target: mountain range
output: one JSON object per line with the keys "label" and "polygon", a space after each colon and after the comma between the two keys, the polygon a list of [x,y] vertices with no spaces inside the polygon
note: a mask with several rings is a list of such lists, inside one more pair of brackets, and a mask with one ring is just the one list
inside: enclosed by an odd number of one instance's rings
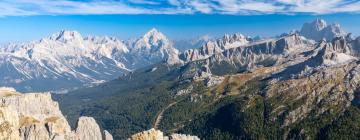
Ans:
{"label": "mountain range", "polygon": [[[84,88],[64,94],[54,95],[54,99],[59,102],[64,113],[68,116],[70,124],[75,124],[77,118],[83,115],[92,116],[99,121],[99,125],[112,133],[115,139],[125,139],[136,133],[149,129],[146,133],[157,133],[154,129],[162,130],[166,134],[178,133],[193,135],[201,139],[339,139],[343,138],[356,139],[360,134],[359,82],[360,37],[354,38],[340,28],[337,24],[327,25],[324,20],[318,19],[309,23],[305,23],[300,31],[295,31],[271,38],[255,39],[241,34],[225,35],[221,38],[206,41],[199,48],[189,49],[183,52],[169,53],[168,58],[161,62],[152,64],[139,68],[125,75],[93,87]],[[152,57],[144,53],[146,57]]]}
{"label": "mountain range", "polygon": [[[20,44],[10,44],[0,47],[0,86],[10,86],[22,91],[51,91],[65,94],[42,94],[32,93],[23,95],[10,88],[0,88],[1,97],[4,105],[0,109],[5,115],[0,122],[5,122],[7,135],[0,135],[18,139],[25,137],[29,139],[33,137],[52,138],[88,138],[89,132],[99,139],[114,137],[114,139],[147,139],[155,137],[159,139],[285,139],[357,139],[360,134],[360,64],[360,37],[354,38],[337,24],[328,25],[323,19],[317,19],[309,23],[305,23],[300,30],[269,38],[254,38],[238,33],[231,35],[226,34],[222,37],[217,39],[202,38],[195,41],[177,44],[156,29],[152,29],[143,36],[137,39],[124,41],[113,37],[84,37],[76,31],[63,31],[37,41]],[[181,52],[174,46],[189,44]],[[110,131],[101,132],[99,128]],[[60,107],[51,98],[59,102]],[[77,129],[71,132],[71,127]]]}
{"label": "mountain range", "polygon": [[135,69],[167,60],[177,61],[172,59],[180,53],[177,49],[173,48],[172,44],[167,37],[155,29],[152,29],[142,37],[134,41],[124,41],[111,37],[82,37],[81,34],[75,31],[62,31],[40,40],[21,44],[10,44],[0,47],[0,77],[0,85],[13,87],[20,91],[51,91],[64,92],[84,86],[89,86],[98,84],[128,73]]}
{"label": "mountain range", "polygon": [[[51,91],[59,93],[63,93],[83,87],[92,86],[108,81],[129,73],[137,69],[161,62],[165,62],[169,64],[181,64],[193,61],[205,59],[211,56],[225,51],[234,50],[240,46],[247,46],[256,44],[265,45],[271,40],[278,38],[264,39],[255,39],[239,34],[229,35],[225,34],[221,39],[212,39],[205,37],[192,41],[172,41],[163,34],[155,29],[152,29],[143,36],[137,39],[125,41],[112,37],[100,37],[94,36],[82,37],[80,33],[75,31],[62,31],[40,40],[28,43],[12,44],[8,44],[0,47],[0,78],[0,85],[5,86],[13,87],[20,91]],[[310,23],[305,23],[302,28],[297,34],[315,42],[323,39],[331,41],[334,37],[347,36],[346,32],[341,29],[339,24],[335,24],[327,25],[324,20],[318,19]],[[188,45],[189,49],[180,52],[174,45],[182,49],[184,45]],[[246,47],[244,50],[236,50],[239,51],[249,51]],[[257,57],[255,56],[244,56],[247,57]]]}

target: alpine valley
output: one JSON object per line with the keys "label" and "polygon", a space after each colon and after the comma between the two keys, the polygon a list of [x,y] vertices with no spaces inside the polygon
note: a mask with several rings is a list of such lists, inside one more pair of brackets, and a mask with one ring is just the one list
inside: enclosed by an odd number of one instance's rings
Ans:
{"label": "alpine valley", "polygon": [[[21,44],[10,44],[0,47],[0,85],[14,88],[20,91],[53,91],[67,94],[52,94],[52,98],[58,102],[61,112],[57,108],[57,104],[53,103],[49,94],[41,95],[26,94],[22,96],[42,96],[55,107],[57,117],[67,130],[60,136],[86,137],[88,132],[96,132],[96,137],[107,139],[152,140],[196,140],[201,139],[212,140],[265,139],[359,139],[360,132],[360,37],[355,38],[349,33],[343,30],[339,24],[327,24],[322,18],[303,25],[301,29],[270,38],[253,38],[239,33],[231,35],[226,34],[218,39],[203,38],[192,41],[172,41],[156,29],[152,29],[142,37],[134,40],[124,41],[111,37],[82,37],[77,31],[62,31],[42,40]],[[22,97],[13,89],[4,88],[7,94],[1,99]],[[27,130],[33,127],[21,127],[13,129]],[[40,126],[47,127],[47,119]],[[0,131],[7,129],[0,126]],[[79,134],[70,129],[78,130]],[[184,48],[190,48],[180,52]]]}

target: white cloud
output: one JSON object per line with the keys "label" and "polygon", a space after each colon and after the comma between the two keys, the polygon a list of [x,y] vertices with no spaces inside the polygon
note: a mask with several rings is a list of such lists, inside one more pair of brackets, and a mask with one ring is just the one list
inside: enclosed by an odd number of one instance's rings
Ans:
{"label": "white cloud", "polygon": [[191,1],[190,4],[194,9],[203,13],[210,13],[212,12],[212,8],[210,7],[209,3],[204,2],[197,0],[193,0],[195,1]]}
{"label": "white cloud", "polygon": [[20,16],[43,15],[54,15],[97,14],[191,14],[195,13],[218,14],[237,14],[241,15],[246,14],[273,14],[271,13],[288,14],[304,13],[315,14],[323,14],[344,12],[351,13],[360,13],[360,0],[270,0],[200,0],[88,0],[84,1],[74,0],[0,0],[0,16]]}
{"label": "white cloud", "polygon": [[305,12],[321,14],[324,13],[332,13],[334,7],[335,8],[343,1],[341,0],[325,0],[327,1],[321,0],[313,0],[311,1],[301,1],[297,3],[289,10],[292,12]]}
{"label": "white cloud", "polygon": [[132,3],[139,4],[145,4],[156,5],[161,4],[159,2],[147,0],[128,0]]}
{"label": "white cloud", "polygon": [[168,0],[168,3],[175,6],[180,6],[182,4],[177,0]]}
{"label": "white cloud", "polygon": [[249,10],[263,12],[275,12],[279,9],[281,8],[278,7],[273,5],[273,4],[258,2],[255,2],[251,3],[246,3],[239,6],[239,9],[244,10]]}
{"label": "white cloud", "polygon": [[357,2],[350,4],[340,7],[334,8],[333,11],[336,12],[354,12],[359,13],[360,11],[360,2]]}

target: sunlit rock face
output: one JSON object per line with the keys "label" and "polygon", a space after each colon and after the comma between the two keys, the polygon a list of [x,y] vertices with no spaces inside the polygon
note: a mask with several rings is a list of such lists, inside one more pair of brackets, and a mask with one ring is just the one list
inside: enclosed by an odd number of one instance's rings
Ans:
{"label": "sunlit rock face", "polygon": [[159,130],[151,129],[146,131],[140,132],[131,136],[128,140],[200,140],[197,136],[193,136],[182,134],[172,134],[169,136],[164,136],[163,132],[162,132]]}
{"label": "sunlit rock face", "polygon": [[104,134],[108,137],[112,137],[110,133],[102,134],[98,125],[94,119],[90,117],[80,117],[78,123],[76,130],[72,131],[67,121],[60,110],[58,103],[52,100],[50,93],[32,93],[22,94],[11,88],[0,88],[0,101],[1,99],[0,108],[0,129],[0,139],[19,140],[82,140],[102,140]]}

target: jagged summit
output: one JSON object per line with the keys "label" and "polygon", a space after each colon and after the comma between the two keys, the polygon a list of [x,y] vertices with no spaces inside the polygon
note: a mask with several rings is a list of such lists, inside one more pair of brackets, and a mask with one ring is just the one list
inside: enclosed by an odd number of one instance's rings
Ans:
{"label": "jagged summit", "polygon": [[172,43],[164,34],[157,30],[157,29],[154,28],[149,31],[142,37],[135,41],[135,42],[129,45],[134,47],[130,50],[135,54],[133,58],[136,59],[141,59],[143,64],[148,64],[151,62],[161,62],[165,60],[166,61],[172,63],[176,63],[180,60],[178,60],[179,51],[175,48],[173,47]]}
{"label": "jagged summit", "polygon": [[145,35],[153,34],[157,34],[162,33],[160,31],[155,28],[151,28]]}
{"label": "jagged summit", "polygon": [[334,38],[340,36],[345,36],[347,33],[343,30],[339,24],[335,24],[327,25],[327,23],[322,19],[316,19],[316,20],[310,23],[305,23],[302,27],[301,31],[300,32],[301,35],[309,39],[312,39],[316,41],[319,41],[323,39],[330,41]]}
{"label": "jagged summit", "polygon": [[223,42],[222,43],[222,44],[224,48],[224,49],[228,49],[230,48],[242,46],[247,44],[251,42],[250,41],[251,39],[247,37],[240,33],[238,33],[231,35],[225,34],[222,39],[221,41],[219,39],[219,42]]}
{"label": "jagged summit", "polygon": [[214,41],[212,40],[208,41],[205,43],[199,48],[186,50],[184,53],[180,54],[180,59],[181,59],[186,62],[198,60],[205,59],[217,53],[220,53],[227,49],[245,46],[251,42],[251,39],[239,33],[237,33],[232,35],[226,34],[220,39]]}
{"label": "jagged summit", "polygon": [[324,29],[326,26],[327,28],[327,24],[325,20],[317,18],[317,19],[309,23],[304,23],[302,28],[301,31],[301,32],[308,33],[312,31],[320,31]]}
{"label": "jagged summit", "polygon": [[147,48],[149,49],[153,47],[157,47],[161,46],[165,47],[169,47],[171,44],[168,38],[162,33],[156,29],[154,28],[153,28],[150,30],[142,37],[138,40],[135,46],[135,49]]}
{"label": "jagged summit", "polygon": [[311,25],[313,26],[319,31],[325,28],[327,25],[326,21],[322,19],[317,18],[317,19],[310,24]]}
{"label": "jagged summit", "polygon": [[83,38],[81,34],[77,31],[65,30],[63,30],[59,32],[54,34],[49,38],[52,40],[62,41],[65,42],[63,41],[78,40],[82,40]]}

